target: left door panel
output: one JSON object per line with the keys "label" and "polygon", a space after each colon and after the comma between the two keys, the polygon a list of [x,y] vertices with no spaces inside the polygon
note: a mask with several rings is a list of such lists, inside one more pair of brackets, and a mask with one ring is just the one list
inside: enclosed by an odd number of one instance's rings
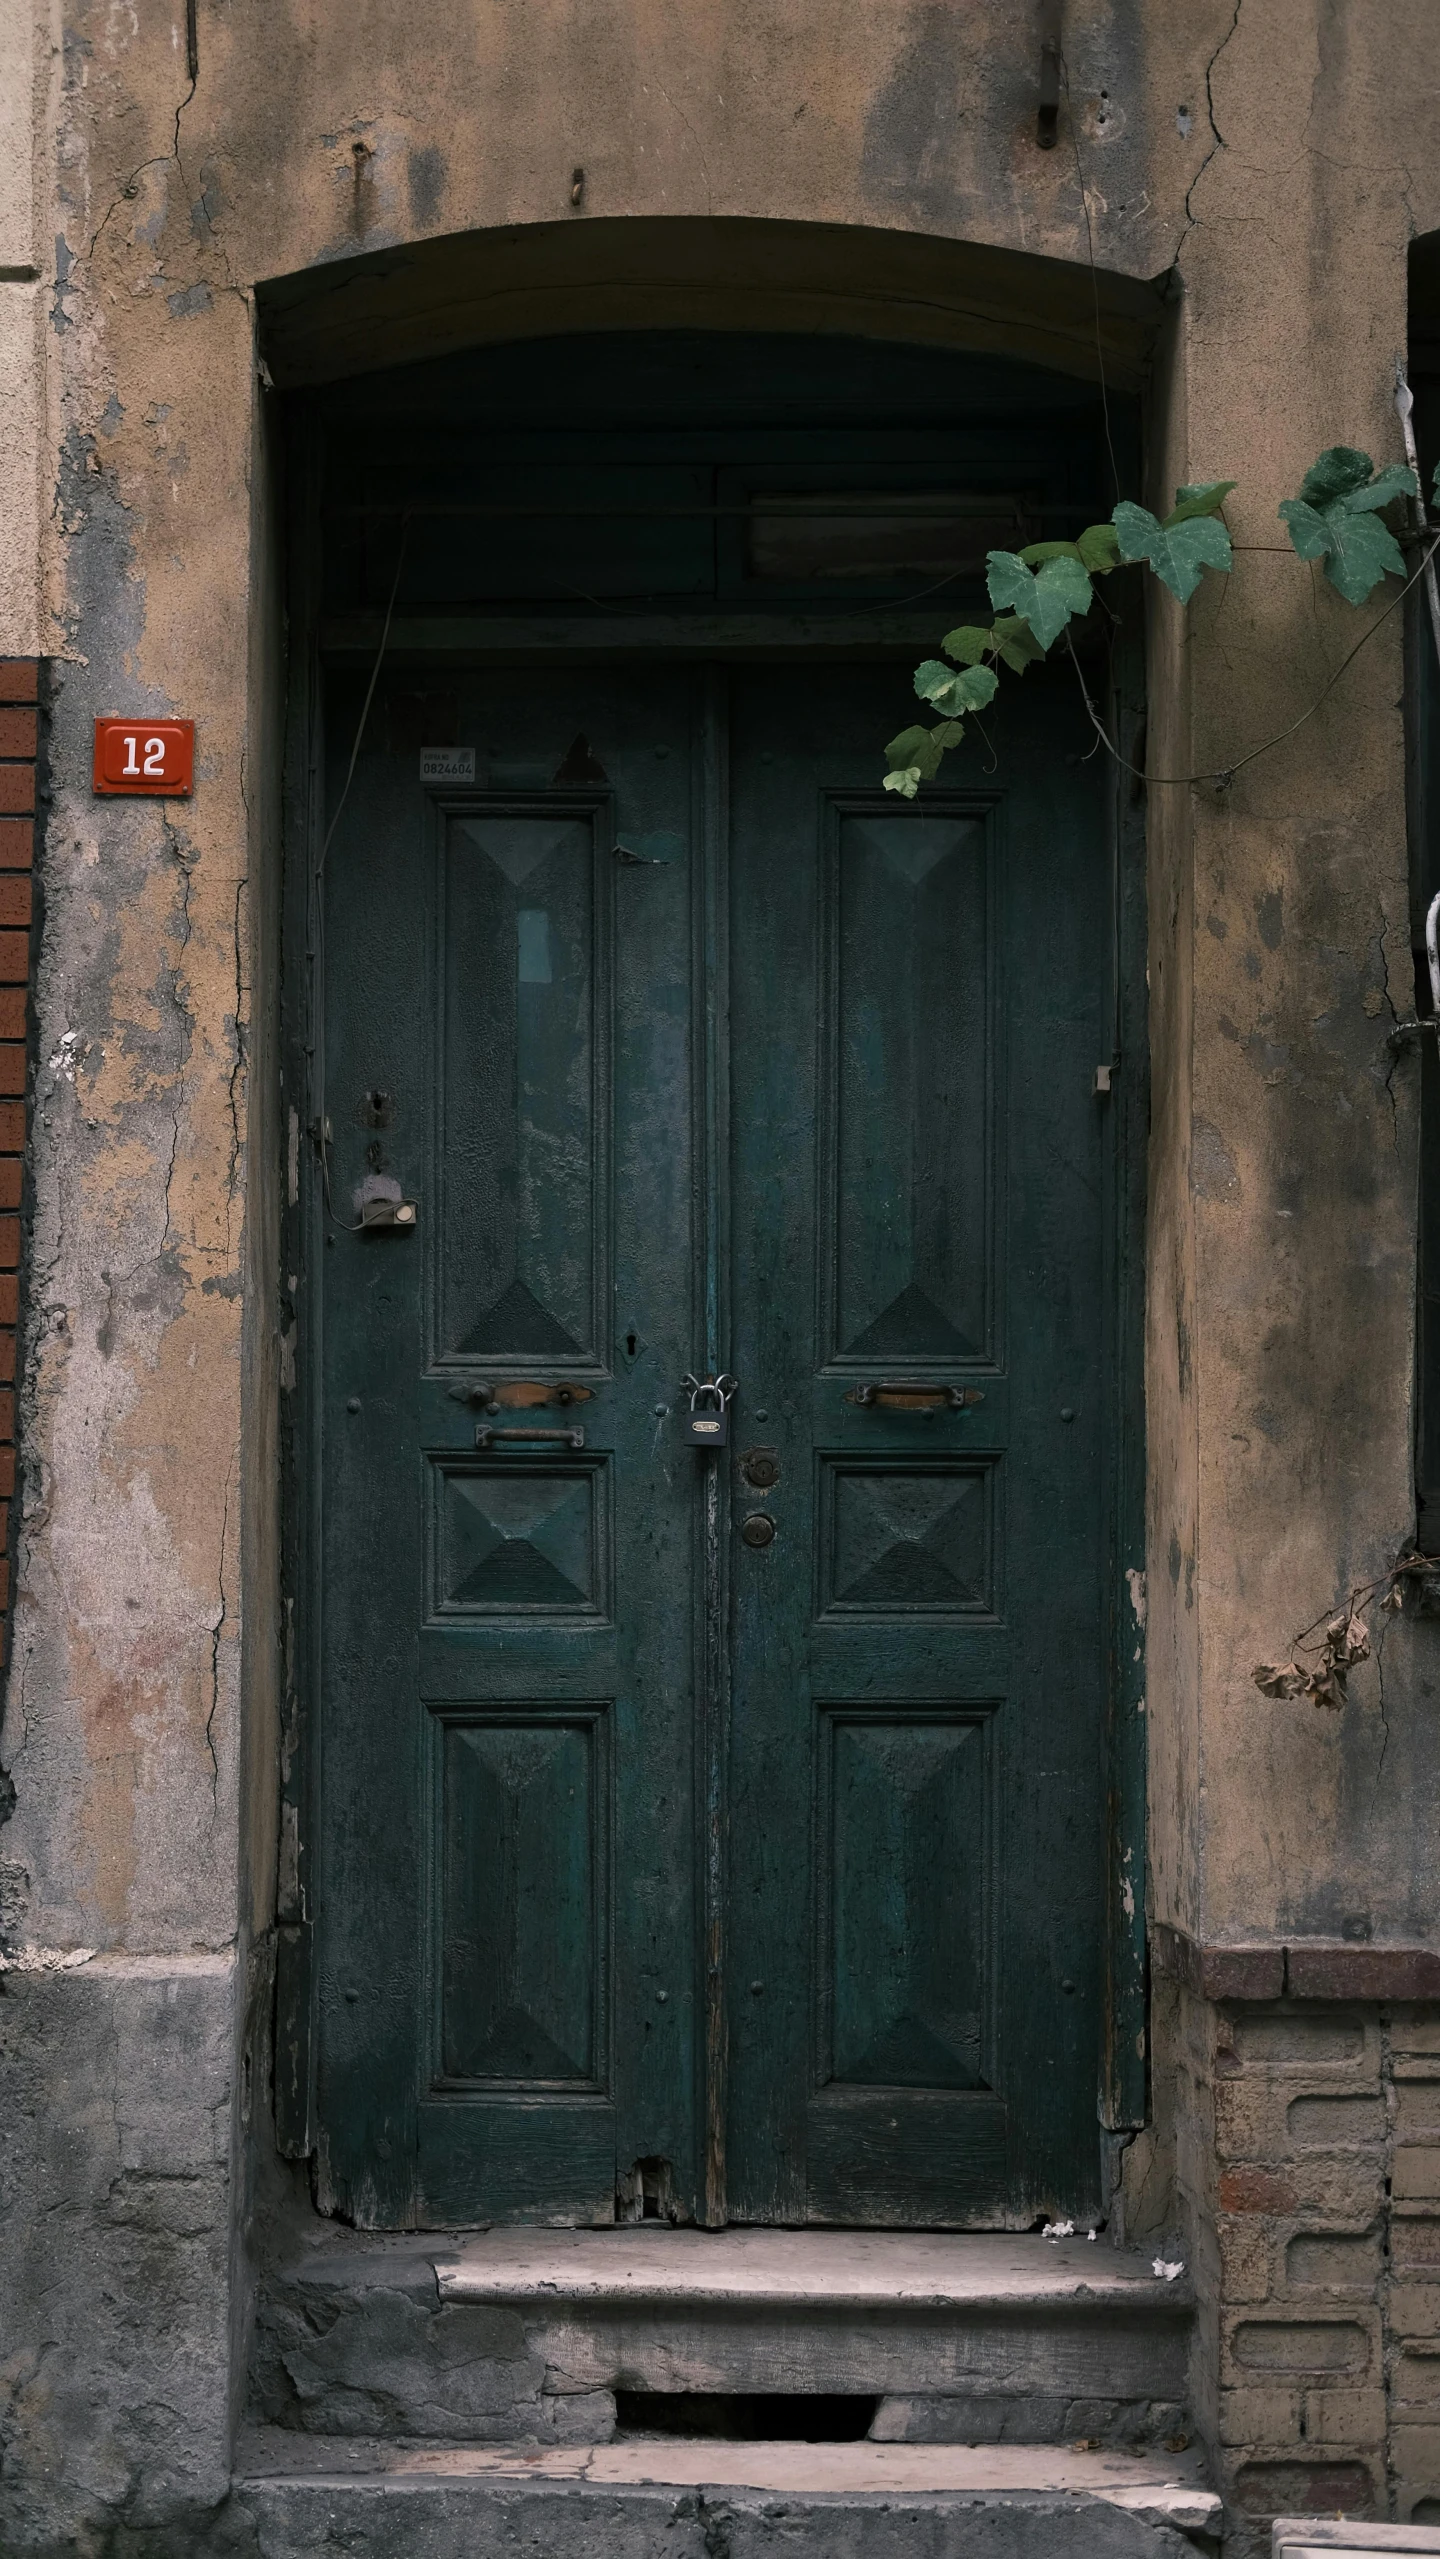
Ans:
{"label": "left door panel", "polygon": [[[694,1353],[691,1013],[692,678],[553,671],[473,677],[459,732],[477,747],[475,787],[426,789],[415,751],[390,751],[383,694],[325,862],[321,956],[329,1182],[319,1199],[321,1580],[320,1613],[318,2098],[324,2199],[364,2227],[514,2218],[606,2222],[638,2162],[687,2217],[697,2210],[691,1486],[665,1408]],[[337,678],[328,707],[332,805],[348,759],[360,687]],[[418,1206],[413,1225],[362,1225],[367,1200],[395,1190]]]}

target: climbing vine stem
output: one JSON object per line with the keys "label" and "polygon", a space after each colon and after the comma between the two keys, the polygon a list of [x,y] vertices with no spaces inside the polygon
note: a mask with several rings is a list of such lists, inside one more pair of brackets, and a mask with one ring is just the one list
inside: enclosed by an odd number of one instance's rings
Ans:
{"label": "climbing vine stem", "polygon": [[[915,672],[914,692],[936,718],[903,729],[887,746],[884,788],[911,800],[963,739],[966,719],[984,710],[999,690],[1001,670],[1020,676],[1064,636],[1096,736],[1119,765],[1149,784],[1173,788],[1206,781],[1227,788],[1236,773],[1295,734],[1315,713],[1358,653],[1421,577],[1433,584],[1432,560],[1440,538],[1426,523],[1416,470],[1407,462],[1375,467],[1368,453],[1338,445],[1319,454],[1296,494],[1277,509],[1297,559],[1323,563],[1327,581],[1348,604],[1359,607],[1392,575],[1403,581],[1305,710],[1285,728],[1218,768],[1181,775],[1146,774],[1126,762],[1104,728],[1085,682],[1072,630],[1099,601],[1096,582],[1128,566],[1145,566],[1185,605],[1207,573],[1229,573],[1234,551],[1222,507],[1236,483],[1228,479],[1182,486],[1163,520],[1130,500],[1119,500],[1108,522],[1090,525],[1073,540],[1035,542],[1016,552],[992,549],[987,555],[987,587],[994,617],[989,623],[960,624],[941,640],[942,657],[925,660]],[[1412,529],[1426,547],[1411,576],[1386,513],[1408,499],[1418,519]],[[1440,508],[1439,468],[1433,496]]]}
{"label": "climbing vine stem", "polygon": [[1153,775],[1128,762],[1113,744],[1096,711],[1068,628],[1065,635],[1089,719],[1100,741],[1122,769],[1149,784],[1168,787],[1209,782],[1227,789],[1239,770],[1287,740],[1315,714],[1351,663],[1421,578],[1432,578],[1434,554],[1440,547],[1440,532],[1431,535],[1419,566],[1391,598],[1358,639],[1305,710],[1285,728],[1244,753],[1227,766],[1181,776]]}

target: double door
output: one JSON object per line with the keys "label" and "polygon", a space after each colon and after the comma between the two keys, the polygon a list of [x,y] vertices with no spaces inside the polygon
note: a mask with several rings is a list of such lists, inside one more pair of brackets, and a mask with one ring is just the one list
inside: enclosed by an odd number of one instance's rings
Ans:
{"label": "double door", "polygon": [[[1107,1042],[1109,909],[1098,784],[1079,759],[1070,699],[1038,677],[1014,704],[995,770],[977,748],[954,785],[904,805],[876,786],[905,678],[890,666],[695,667],[480,672],[461,678],[460,735],[475,739],[475,779],[435,783],[378,728],[327,856],[323,945],[328,1184],[318,1257],[319,1718],[313,1884],[319,1915],[317,2087],[324,2196],[364,2226],[620,2219],[1007,2227],[1094,2202],[1104,1933],[1107,1490],[1103,1110],[1091,1083]],[[734,1377],[723,1448],[693,1443],[685,1378]]]}

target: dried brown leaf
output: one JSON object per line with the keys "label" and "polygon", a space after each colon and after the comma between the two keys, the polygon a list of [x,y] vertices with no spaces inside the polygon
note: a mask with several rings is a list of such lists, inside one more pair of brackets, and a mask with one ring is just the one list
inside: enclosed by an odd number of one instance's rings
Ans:
{"label": "dried brown leaf", "polygon": [[1371,1650],[1369,1629],[1363,1616],[1357,1612],[1350,1615],[1344,1630],[1343,1641],[1344,1659],[1348,1666],[1369,1658]]}
{"label": "dried brown leaf", "polygon": [[1257,1664],[1252,1673],[1254,1682],[1264,1695],[1277,1699],[1295,1698],[1304,1693],[1307,1686],[1307,1675],[1300,1665],[1293,1661],[1281,1664]]}

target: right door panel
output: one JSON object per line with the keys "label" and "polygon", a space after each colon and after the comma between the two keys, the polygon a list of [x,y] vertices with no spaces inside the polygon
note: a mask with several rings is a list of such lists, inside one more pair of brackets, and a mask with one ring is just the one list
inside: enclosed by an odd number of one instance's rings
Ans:
{"label": "right door panel", "polygon": [[[1094,2208],[1104,1895],[1107,1500],[1104,1125],[1092,1069],[1108,1053],[1109,903],[1101,785],[1066,693],[1042,678],[1009,702],[997,771],[976,739],[960,786],[902,804],[874,787],[876,745],[896,723],[894,671],[735,675],[731,687],[731,1355],[737,1375],[731,1739],[729,2213],[734,2220],[1025,2227],[1039,2211]],[[768,1545],[742,1534],[757,1512],[776,1525]]]}

